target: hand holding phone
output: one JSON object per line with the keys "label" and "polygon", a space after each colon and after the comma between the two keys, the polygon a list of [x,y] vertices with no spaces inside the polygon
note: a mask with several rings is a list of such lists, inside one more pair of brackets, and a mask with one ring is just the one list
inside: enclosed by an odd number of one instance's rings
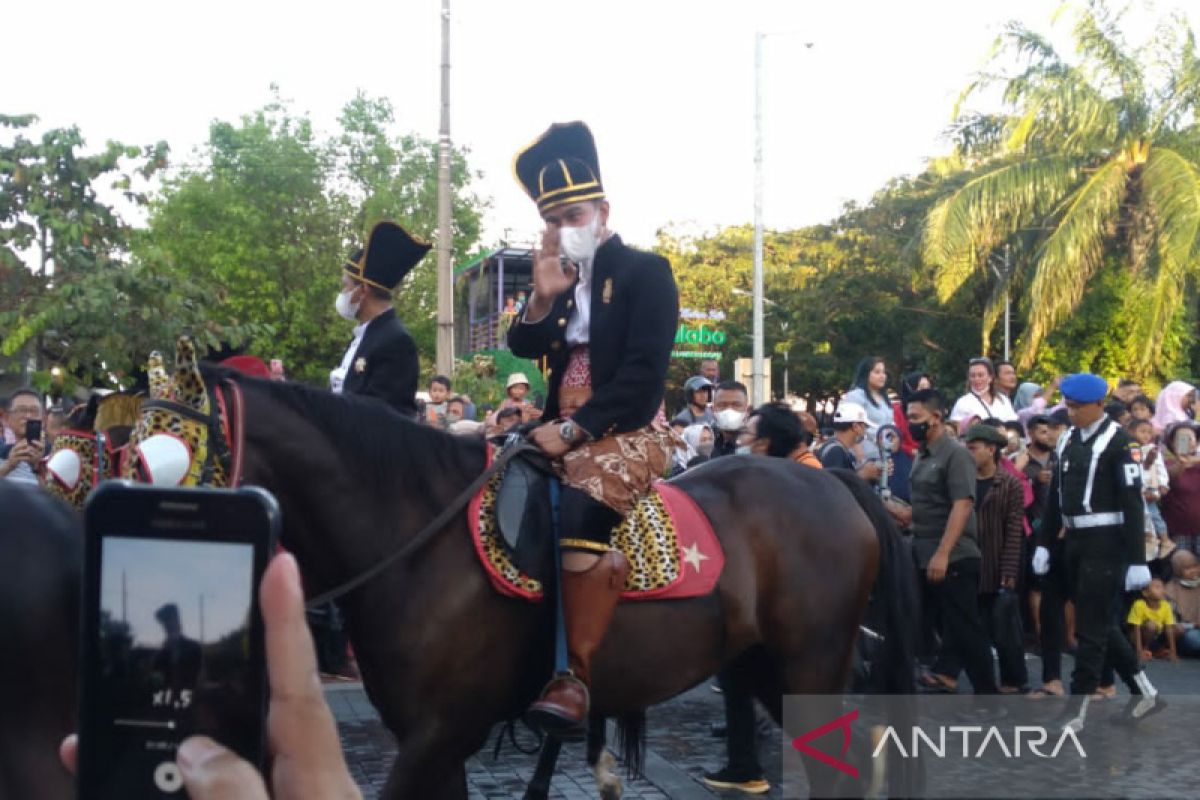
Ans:
{"label": "hand holding phone", "polygon": [[[266,657],[272,694],[268,726],[276,765],[272,773],[273,797],[291,800],[306,798],[361,798],[361,794],[350,777],[341,748],[335,722],[316,680],[317,663],[312,639],[304,616],[303,594],[295,561],[288,553],[274,557],[264,574],[259,594],[266,633]],[[193,800],[268,798],[263,779],[249,763],[208,737],[192,737],[181,744],[178,762],[186,791]],[[69,770],[75,772],[77,745],[74,735],[64,741],[60,756]]]}
{"label": "hand holding phone", "polygon": [[262,765],[266,701],[263,631],[255,587],[259,585],[274,546],[279,523],[278,506],[264,490],[165,489],[110,481],[93,493],[85,510],[85,541],[79,771],[79,799],[86,800],[125,798],[167,798],[181,796],[185,778],[176,759],[182,742],[197,734],[215,738],[250,764]]}

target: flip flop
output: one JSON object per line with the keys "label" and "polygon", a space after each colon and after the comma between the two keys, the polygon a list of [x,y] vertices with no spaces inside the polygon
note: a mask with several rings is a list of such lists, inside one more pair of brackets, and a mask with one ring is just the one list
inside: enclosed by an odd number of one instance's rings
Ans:
{"label": "flip flop", "polygon": [[1039,700],[1048,697],[1064,697],[1066,692],[1062,690],[1056,691],[1050,690],[1043,686],[1030,691],[1027,695],[1030,699]]}

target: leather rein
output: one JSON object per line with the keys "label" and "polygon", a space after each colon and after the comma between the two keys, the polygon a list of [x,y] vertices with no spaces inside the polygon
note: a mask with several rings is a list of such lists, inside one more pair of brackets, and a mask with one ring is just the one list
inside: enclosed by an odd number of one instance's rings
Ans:
{"label": "leather rein", "polygon": [[[224,469],[228,487],[240,486],[242,480],[245,427],[244,402],[241,388],[236,381],[224,380],[221,385],[229,395],[209,390],[211,413],[205,414],[175,401],[160,399],[143,401],[142,408],[167,410],[207,426],[209,434],[209,453],[202,470],[201,485],[212,485],[215,464],[219,462]],[[479,490],[517,455],[537,448],[524,439],[512,435],[492,463],[452,500],[450,504],[411,538],[388,556],[350,579],[306,602],[306,608],[314,609],[346,595],[375,578],[397,562],[420,550],[464,509]]]}
{"label": "leather rein", "polygon": [[312,609],[344,596],[368,582],[396,563],[421,549],[462,511],[479,490],[517,455],[537,448],[523,438],[508,443],[491,464],[455,497],[453,501],[411,538],[390,555],[354,577],[306,602],[306,608]]}

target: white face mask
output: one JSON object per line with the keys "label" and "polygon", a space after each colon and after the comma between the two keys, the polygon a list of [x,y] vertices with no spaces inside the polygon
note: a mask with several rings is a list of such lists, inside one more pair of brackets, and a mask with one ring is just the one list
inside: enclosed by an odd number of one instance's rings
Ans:
{"label": "white face mask", "polygon": [[753,455],[752,446],[748,445],[741,445],[736,448],[736,454],[741,455]]}
{"label": "white face mask", "polygon": [[598,238],[600,227],[598,210],[587,225],[576,227],[561,227],[559,233],[561,250],[572,262],[581,263],[592,259],[599,244]]}
{"label": "white face mask", "polygon": [[1195,579],[1180,579],[1179,583],[1186,588],[1192,589],[1197,588],[1200,584],[1200,577]]}
{"label": "white face mask", "polygon": [[716,423],[718,428],[723,431],[730,432],[739,431],[743,427],[745,419],[745,413],[734,409],[724,409],[716,414]]}
{"label": "white face mask", "polygon": [[710,457],[713,451],[714,445],[715,444],[711,441],[699,443],[696,449],[697,454],[703,457]]}
{"label": "white face mask", "polygon": [[361,305],[361,300],[356,303],[352,303],[350,298],[354,290],[340,292],[337,298],[335,305],[338,314],[344,318],[353,321],[357,319],[357,315]]}

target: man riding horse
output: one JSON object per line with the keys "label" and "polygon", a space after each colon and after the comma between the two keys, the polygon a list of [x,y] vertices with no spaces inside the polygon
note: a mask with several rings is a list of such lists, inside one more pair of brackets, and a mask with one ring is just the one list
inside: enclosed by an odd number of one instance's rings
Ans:
{"label": "man riding horse", "polygon": [[530,719],[547,731],[563,737],[581,736],[589,708],[590,665],[615,611],[630,566],[623,555],[610,547],[611,531],[664,470],[670,456],[670,437],[664,421],[654,425],[664,394],[664,382],[678,318],[677,287],[666,259],[628,247],[608,228],[609,204],[603,191],[594,140],[585,123],[555,124],[516,156],[513,170],[546,224],[533,269],[534,293],[507,337],[515,355],[547,360],[550,393],[542,424],[530,437],[554,461],[563,485],[560,506],[562,569],[561,591],[569,656],[569,672],[556,674],[530,709]]}

